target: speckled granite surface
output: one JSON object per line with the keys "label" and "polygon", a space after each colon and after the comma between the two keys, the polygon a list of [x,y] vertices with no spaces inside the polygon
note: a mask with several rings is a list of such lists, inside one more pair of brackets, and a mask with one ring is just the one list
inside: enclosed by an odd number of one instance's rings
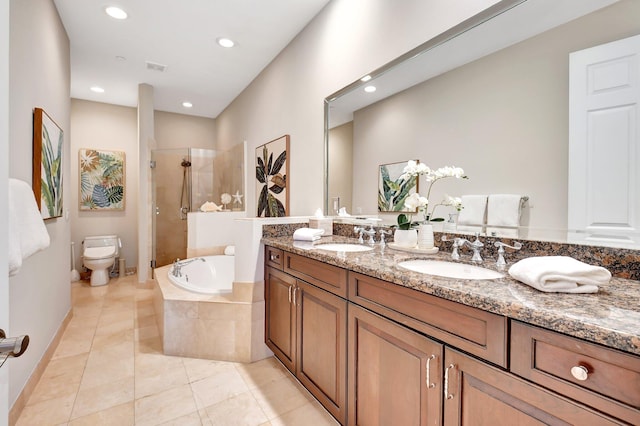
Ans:
{"label": "speckled granite surface", "polygon": [[[622,278],[615,277],[595,294],[575,294],[544,293],[510,278],[506,272],[504,278],[489,281],[477,280],[459,280],[426,275],[402,269],[395,265],[401,261],[420,258],[450,260],[449,251],[442,251],[435,255],[420,255],[394,250],[388,247],[381,248],[377,243],[373,251],[352,253],[339,253],[316,249],[313,244],[296,242],[289,236],[264,236],[263,243],[337,266],[450,300],[498,314],[631,353],[640,355],[640,282]],[[334,236],[322,238],[318,243],[339,242],[358,242],[352,238]],[[495,259],[487,259],[482,266],[495,269]],[[469,254],[463,253],[463,261],[468,261]],[[515,259],[508,259],[511,265]]]}

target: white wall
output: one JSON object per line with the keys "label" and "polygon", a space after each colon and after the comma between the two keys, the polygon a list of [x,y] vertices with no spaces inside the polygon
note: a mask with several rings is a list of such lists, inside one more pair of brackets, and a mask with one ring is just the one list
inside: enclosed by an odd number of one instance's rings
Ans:
{"label": "white wall", "polygon": [[[66,212],[71,209],[70,148],[70,92],[69,41],[52,0],[10,0],[9,109],[9,176],[32,183],[32,124],[34,107],[42,107],[64,131],[63,173],[63,207]],[[13,404],[70,309],[70,222],[63,217],[49,220],[45,224],[51,240],[51,247],[25,260],[19,273],[9,279],[9,306],[10,330],[12,335],[29,334],[31,339],[29,348],[22,357],[12,360],[9,381],[9,405]]]}
{"label": "white wall", "polygon": [[[9,322],[9,302],[8,257],[8,209],[0,209],[0,259],[0,328],[10,333]],[[9,132],[8,128],[9,122],[9,98],[3,95],[0,99],[0,200],[5,200],[2,205],[7,205],[8,191],[8,176]],[[0,0],[0,93],[8,93],[9,89],[9,0]],[[6,365],[4,368],[0,368],[0,426],[6,426],[8,422],[9,398],[9,373],[10,365]]]}
{"label": "white wall", "polygon": [[[71,200],[70,212],[71,220],[71,240],[75,242],[76,269],[81,270],[82,240],[87,236],[116,234],[120,237],[123,246],[119,256],[124,257],[127,265],[135,265],[137,261],[137,217],[138,183],[137,121],[135,108],[119,106],[76,99],[71,99],[71,106]],[[121,151],[125,151],[125,207],[123,211],[79,211],[79,178],[78,157],[80,149],[91,149]]]}
{"label": "white wall", "polygon": [[217,145],[221,149],[244,140],[248,141],[247,184],[247,212],[255,211],[255,148],[284,134],[291,134],[289,187],[290,193],[290,215],[310,215],[323,204],[323,99],[327,96],[416,46],[493,4],[497,0],[480,0],[472,2],[460,0],[406,0],[398,3],[385,0],[333,0],[217,118]]}

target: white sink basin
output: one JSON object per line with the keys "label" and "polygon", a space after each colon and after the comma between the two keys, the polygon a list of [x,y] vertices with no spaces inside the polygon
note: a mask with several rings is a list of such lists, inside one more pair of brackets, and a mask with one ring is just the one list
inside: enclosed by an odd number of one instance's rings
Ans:
{"label": "white sink basin", "polygon": [[398,263],[398,266],[412,271],[426,274],[458,279],[481,280],[488,280],[502,278],[504,274],[488,269],[481,267],[459,263],[445,261],[425,260],[420,259],[418,260],[411,260]]}
{"label": "white sink basin", "polygon": [[328,243],[324,244],[315,245],[314,248],[322,250],[341,252],[361,252],[373,250],[373,247],[358,244],[344,243]]}

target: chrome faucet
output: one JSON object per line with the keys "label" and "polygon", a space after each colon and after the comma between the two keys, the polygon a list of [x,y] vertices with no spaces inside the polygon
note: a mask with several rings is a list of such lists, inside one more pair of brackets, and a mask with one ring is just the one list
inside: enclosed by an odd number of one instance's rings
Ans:
{"label": "chrome faucet", "polygon": [[385,246],[386,245],[385,238],[386,235],[391,235],[392,233],[391,231],[383,229],[381,229],[377,232],[380,234],[380,244],[381,246]]}
{"label": "chrome faucet", "polygon": [[376,231],[373,226],[374,225],[370,225],[370,228],[367,230],[363,230],[363,233],[369,236],[367,243],[370,245],[374,245],[375,244],[375,240],[374,237],[376,233]]}
{"label": "chrome faucet", "polygon": [[363,234],[365,231],[365,227],[362,227],[354,226],[354,233],[359,234],[358,242],[361,244],[364,244],[363,235]]}
{"label": "chrome faucet", "polygon": [[[452,257],[455,261],[459,259],[459,255],[456,248],[461,248],[467,245],[473,249],[473,253],[471,261],[475,263],[480,263],[483,261],[480,253],[480,249],[485,246],[479,239],[479,233],[475,234],[476,239],[472,242],[464,238],[454,238],[454,252],[452,253]],[[456,255],[456,257],[453,256]]]}
{"label": "chrome faucet", "polygon": [[205,258],[199,257],[201,258],[197,258],[180,261],[179,257],[174,261],[173,266],[172,275],[176,277],[182,277],[181,267],[189,264],[195,261],[202,260],[200,261],[206,262]]}
{"label": "chrome faucet", "polygon": [[496,241],[494,244],[495,247],[498,247],[498,257],[496,265],[499,270],[504,270],[506,266],[506,262],[504,256],[505,251],[504,247],[510,248],[514,250],[520,250],[522,247],[522,243],[515,241],[512,246],[504,243],[500,241]]}

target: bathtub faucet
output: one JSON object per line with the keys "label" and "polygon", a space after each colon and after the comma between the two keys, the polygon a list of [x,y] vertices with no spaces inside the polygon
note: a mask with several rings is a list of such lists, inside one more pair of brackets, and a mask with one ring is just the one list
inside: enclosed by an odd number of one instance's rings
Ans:
{"label": "bathtub faucet", "polygon": [[173,266],[172,275],[176,277],[181,277],[182,275],[181,271],[181,267],[189,264],[195,261],[200,260],[204,262],[207,260],[201,257],[199,258],[188,259],[186,260],[180,261],[180,259],[176,259],[173,264]]}

